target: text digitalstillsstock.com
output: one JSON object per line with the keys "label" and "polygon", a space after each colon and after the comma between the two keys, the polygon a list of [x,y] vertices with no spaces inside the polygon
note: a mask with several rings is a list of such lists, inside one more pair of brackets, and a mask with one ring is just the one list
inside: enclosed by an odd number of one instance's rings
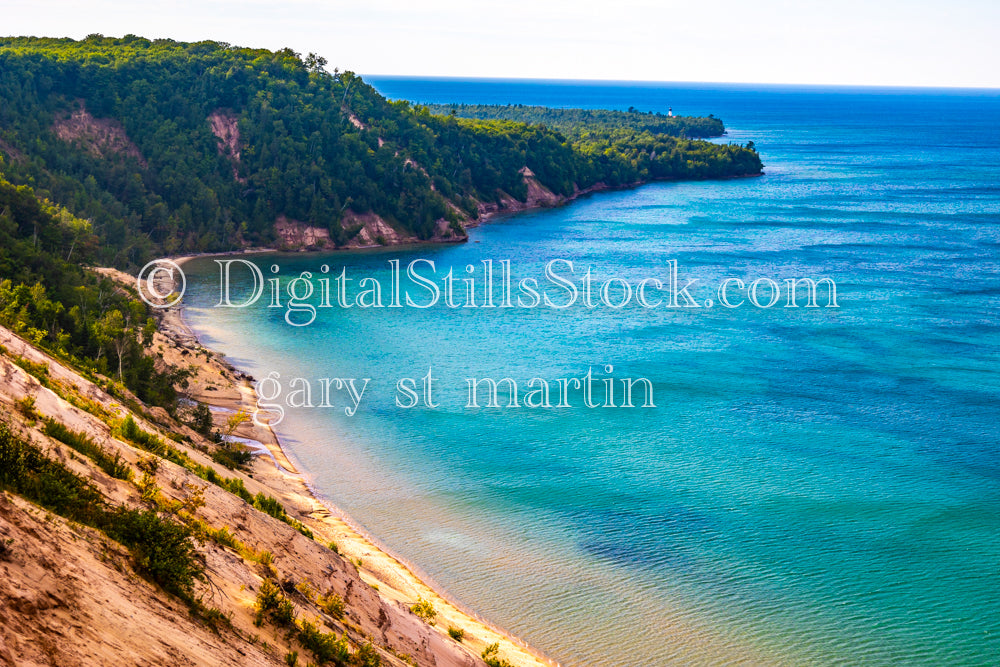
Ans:
{"label": "text digitalstillsstock.com", "polygon": [[[514,278],[510,260],[482,260],[479,266],[468,263],[457,275],[454,267],[441,272],[433,260],[415,258],[404,267],[398,259],[388,260],[388,284],[371,275],[354,276],[344,266],[339,274],[332,273],[328,264],[320,265],[318,273],[303,271],[282,283],[279,264],[269,266],[270,278],[254,263],[245,259],[219,259],[219,300],[214,307],[245,308],[261,303],[264,307],[285,310],[284,320],[291,326],[309,326],[323,309],[385,309],[445,307],[451,309],[541,309],[564,310],[574,308],[620,310],[629,306],[647,309],[667,308],[702,309],[719,305],[733,310],[747,304],[765,310],[780,305],[786,308],[819,308],[818,297],[822,286],[827,308],[838,308],[836,284],[831,278],[787,277],[780,282],[767,276],[749,282],[737,277],[724,278],[707,298],[697,297],[699,278],[681,279],[677,260],[666,260],[659,275],[631,281],[620,277],[596,279],[591,267],[579,271],[570,259],[553,259],[545,264],[543,276]],[[243,272],[243,285],[250,284],[238,297],[233,295],[234,269]]]}
{"label": "text digitalstillsstock.com", "polygon": [[[818,308],[821,287],[827,308],[839,308],[836,283],[829,277],[758,278],[748,281],[738,277],[722,278],[706,299],[699,292],[699,278],[681,279],[677,260],[666,260],[656,275],[632,280],[620,277],[597,278],[591,266],[579,270],[572,260],[557,258],[545,263],[542,277],[527,276],[515,278],[511,260],[481,260],[480,265],[468,264],[456,273],[454,266],[439,270],[434,260],[417,258],[403,266],[399,259],[387,260],[388,284],[373,275],[354,276],[344,266],[338,275],[328,264],[319,265],[318,272],[304,271],[293,277],[282,276],[279,264],[270,264],[268,278],[255,262],[240,258],[214,259],[219,269],[219,299],[214,308],[247,308],[260,304],[269,309],[285,309],[284,322],[298,327],[311,325],[323,309],[426,309],[440,307],[451,309],[526,309],[543,308],[555,310],[606,308],[615,311],[631,306],[646,309],[709,309],[716,305],[732,310],[748,305],[759,309],[782,308]],[[178,305],[186,288],[186,278],[180,266],[169,259],[149,261],[136,278],[139,296],[155,309]],[[238,295],[233,294],[235,268]]]}

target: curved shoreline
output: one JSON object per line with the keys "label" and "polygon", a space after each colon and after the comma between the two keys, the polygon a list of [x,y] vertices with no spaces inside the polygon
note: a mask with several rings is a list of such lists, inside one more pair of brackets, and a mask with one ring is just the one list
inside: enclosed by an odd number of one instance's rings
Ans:
{"label": "curved shoreline", "polygon": [[[259,426],[247,421],[231,434],[253,440],[265,447],[275,465],[253,466],[252,471],[254,478],[297,506],[304,522],[312,528],[315,522],[334,535],[339,553],[356,564],[363,579],[389,601],[408,605],[420,598],[432,601],[438,613],[439,627],[445,632],[450,625],[465,631],[464,644],[479,653],[486,645],[499,641],[501,655],[517,667],[558,666],[557,662],[512,633],[484,618],[458,600],[416,565],[397,555],[328,498],[316,487],[307,471],[298,462],[269,423]],[[256,405],[257,396],[246,372],[240,369],[222,354],[201,344],[199,336],[184,318],[182,306],[163,310],[162,333],[181,350],[208,353],[208,368],[215,364],[230,371],[229,391],[191,391],[192,395],[224,418],[242,409],[250,413]],[[273,252],[276,250],[259,248],[247,251],[193,255],[172,258],[179,266],[196,257]]]}
{"label": "curved shoreline", "polygon": [[[282,487],[297,486],[303,499],[314,507],[306,508],[305,515],[334,529],[341,537],[338,541],[342,554],[353,562],[359,558],[365,567],[358,567],[362,577],[386,599],[400,602],[400,596],[386,595],[385,587],[398,594],[400,586],[410,592],[409,603],[421,598],[433,601],[438,609],[438,619],[466,630],[466,645],[476,647],[476,657],[487,644],[500,642],[502,656],[515,667],[559,666],[558,662],[548,657],[524,640],[478,614],[460,601],[419,567],[396,554],[317,488],[308,472],[298,463],[268,423],[264,439],[252,438],[264,446],[275,464],[273,469],[282,479],[267,483],[280,494]],[[221,405],[218,396],[202,394],[198,399],[209,406],[234,412],[240,409],[252,412],[257,400],[256,392],[249,383],[247,371],[239,369],[221,353],[202,345],[199,336],[184,318],[183,301],[179,306],[165,309],[160,328],[180,345],[193,345],[210,353],[215,360],[242,379],[239,402],[234,406]],[[477,219],[466,224],[469,229],[484,225],[498,218],[534,210],[560,207],[594,193],[633,189],[656,182],[675,182],[671,179],[644,181],[614,186],[599,183],[566,197],[558,196],[546,190],[542,197],[529,197],[527,202],[505,201],[507,208],[482,211]],[[373,250],[387,250],[387,245],[282,249],[267,247],[255,247],[225,252],[188,254],[169,258],[181,267],[189,261],[200,258],[265,254],[287,252],[345,252],[362,253]],[[431,245],[441,245],[441,241],[388,244],[393,249]],[[724,180],[762,176],[762,172],[733,177]],[[469,242],[467,235],[452,243]],[[482,642],[474,642],[473,638],[483,638]]]}
{"label": "curved shoreline", "polygon": [[[763,170],[757,173],[748,173],[723,177],[682,179],[676,178],[655,178],[614,185],[599,182],[582,189],[577,189],[570,195],[558,195],[544,186],[529,172],[525,176],[525,181],[529,188],[528,198],[523,202],[506,195],[501,203],[479,204],[479,217],[463,220],[462,227],[466,230],[477,228],[503,216],[564,206],[590,195],[599,193],[625,191],[657,183],[721,182],[761,177],[767,175]],[[384,244],[361,245],[349,243],[343,246],[327,245],[289,245],[285,247],[253,246],[227,251],[191,253],[164,258],[181,264],[192,259],[207,257],[215,257],[284,252],[342,252],[349,253],[390,248],[400,248],[459,244],[468,242],[469,238],[468,234],[455,238],[434,237],[426,240],[403,238],[397,241],[389,240]]]}

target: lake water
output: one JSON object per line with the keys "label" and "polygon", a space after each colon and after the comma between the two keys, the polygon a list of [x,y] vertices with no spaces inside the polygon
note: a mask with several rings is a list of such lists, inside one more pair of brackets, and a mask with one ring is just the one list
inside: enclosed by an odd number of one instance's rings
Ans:
{"label": "lake water", "polygon": [[[373,85],[389,97],[426,102],[516,103],[716,114],[730,130],[722,141],[755,142],[765,164],[765,177],[724,182],[662,183],[588,197],[561,208],[510,216],[471,231],[469,244],[335,255],[271,255],[257,259],[266,277],[277,262],[284,280],[329,264],[330,276],[375,277],[390,286],[390,261],[434,260],[439,278],[452,267],[459,287],[470,263],[482,279],[482,260],[510,260],[514,278],[543,278],[547,261],[572,260],[578,279],[589,266],[595,280],[665,278],[672,259],[702,308],[554,308],[321,309],[312,326],[290,327],[281,308],[218,309],[218,268],[208,259],[189,264],[188,319],[204,340],[259,378],[278,371],[286,396],[290,378],[371,378],[355,416],[336,408],[289,409],[278,431],[325,496],[463,603],[567,665],[623,666],[731,662],[906,664],[988,664],[1000,653],[1000,92],[373,78]],[[595,377],[646,378],[653,384],[655,408],[587,408],[576,394],[571,408],[467,409],[466,378],[579,378],[591,370]],[[719,307],[716,289],[725,279],[798,278],[833,279],[840,308],[795,308]],[[396,406],[396,379],[421,377],[433,367],[435,408]],[[548,286],[554,302],[567,293]],[[429,292],[409,287],[416,301]]]}

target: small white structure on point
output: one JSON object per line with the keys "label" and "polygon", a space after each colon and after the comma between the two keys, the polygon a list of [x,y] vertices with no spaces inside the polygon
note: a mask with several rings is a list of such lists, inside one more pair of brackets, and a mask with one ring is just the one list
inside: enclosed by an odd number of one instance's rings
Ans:
{"label": "small white structure on point", "polygon": [[668,109],[668,116],[673,117],[672,107],[671,107],[669,108]]}

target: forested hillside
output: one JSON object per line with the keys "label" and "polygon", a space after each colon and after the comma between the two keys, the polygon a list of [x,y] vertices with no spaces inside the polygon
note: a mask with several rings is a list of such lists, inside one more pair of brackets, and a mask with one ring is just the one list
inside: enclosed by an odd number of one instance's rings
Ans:
{"label": "forested hillside", "polygon": [[219,250],[275,242],[277,221],[291,220],[322,229],[332,245],[347,245],[368,223],[412,239],[463,238],[463,225],[499,201],[529,197],[523,169],[527,166],[543,186],[564,197],[601,182],[610,187],[652,179],[719,178],[760,173],[761,163],[754,149],[676,138],[638,113],[645,124],[612,128],[595,124],[584,139],[556,128],[505,120],[479,120],[433,115],[404,101],[388,101],[351,72],[329,71],[319,56],[234,47],[218,42],[183,43],[130,36],[121,39],[92,36],[82,40],[0,37],[0,171],[14,184],[30,184],[37,193],[92,224],[98,261],[134,267],[155,254]]}
{"label": "forested hillside", "polygon": [[28,186],[15,186],[0,177],[0,323],[35,345],[89,374],[98,373],[112,377],[128,388],[141,400],[173,410],[176,405],[176,384],[184,380],[184,372],[157,366],[155,358],[144,351],[156,328],[153,314],[146,304],[116,288],[110,281],[82,268],[81,263],[93,262],[98,252],[97,240],[89,224],[61,208],[39,200]]}

